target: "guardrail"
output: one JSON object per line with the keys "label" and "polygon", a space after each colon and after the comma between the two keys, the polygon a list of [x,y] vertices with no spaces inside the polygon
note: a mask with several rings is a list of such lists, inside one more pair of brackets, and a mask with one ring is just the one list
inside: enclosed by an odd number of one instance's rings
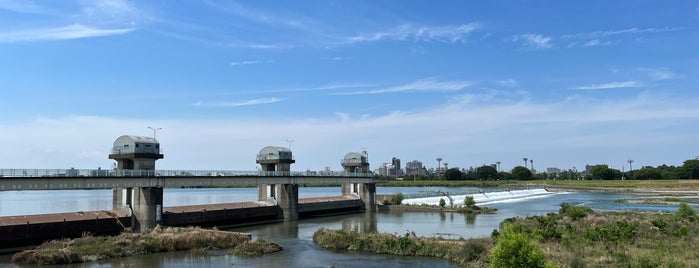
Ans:
{"label": "guardrail", "polygon": [[161,177],[217,177],[222,176],[235,177],[235,176],[284,177],[373,177],[374,173],[350,173],[342,171],[241,171],[219,170],[134,170],[114,169],[110,170],[94,169],[72,169],[0,169],[0,180],[2,177],[23,178],[50,177]]}

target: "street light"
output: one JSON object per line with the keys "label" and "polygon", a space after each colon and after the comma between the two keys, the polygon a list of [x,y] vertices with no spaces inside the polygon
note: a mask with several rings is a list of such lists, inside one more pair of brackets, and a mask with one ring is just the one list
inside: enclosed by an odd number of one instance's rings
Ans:
{"label": "street light", "polygon": [[288,144],[288,149],[291,149],[291,143],[295,141],[293,140],[291,140],[287,139],[286,141]]}
{"label": "street light", "polygon": [[156,139],[156,133],[157,131],[163,129],[161,128],[154,128],[149,126],[147,127],[153,131],[153,139]]}

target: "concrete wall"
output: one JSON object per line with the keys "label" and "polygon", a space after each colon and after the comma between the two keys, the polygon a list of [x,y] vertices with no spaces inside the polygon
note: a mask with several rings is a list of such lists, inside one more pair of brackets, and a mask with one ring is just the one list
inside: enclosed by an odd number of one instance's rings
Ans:
{"label": "concrete wall", "polygon": [[109,211],[107,212],[65,213],[39,215],[0,217],[0,248],[6,248],[39,244],[47,240],[62,238],[75,238],[80,237],[85,233],[90,233],[94,235],[115,235],[121,233],[124,228],[130,227],[131,221],[131,217],[122,211]]}
{"label": "concrete wall", "polygon": [[260,221],[277,219],[279,212],[278,206],[265,206],[261,207],[255,207],[228,209],[208,210],[181,212],[174,213],[170,212],[162,214],[163,224],[167,226],[200,226],[205,227],[226,225],[230,225]]}

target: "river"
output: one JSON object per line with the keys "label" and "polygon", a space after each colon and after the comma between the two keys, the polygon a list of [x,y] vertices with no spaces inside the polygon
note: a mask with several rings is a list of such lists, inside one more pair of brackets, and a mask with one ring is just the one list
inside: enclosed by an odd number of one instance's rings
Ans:
{"label": "river", "polygon": [[[65,265],[60,267],[222,267],[226,266],[245,267],[395,267],[456,267],[443,259],[334,252],[317,247],[312,240],[312,233],[321,228],[372,231],[403,234],[407,231],[415,232],[419,236],[440,236],[448,238],[489,236],[501,221],[509,217],[539,215],[557,211],[561,202],[587,206],[597,210],[627,210],[672,211],[677,207],[672,205],[624,203],[614,202],[619,199],[632,199],[636,196],[610,193],[558,193],[550,195],[491,203],[487,206],[499,209],[496,214],[467,215],[455,213],[421,212],[397,213],[358,213],[324,217],[307,218],[291,222],[273,222],[255,225],[231,227],[225,230],[252,233],[253,237],[274,241],[284,246],[284,251],[257,257],[240,258],[221,253],[213,255],[194,252],[184,252],[166,253],[116,259],[92,263]],[[0,216],[54,213],[111,209],[111,190],[67,190],[63,191],[16,191],[0,192]],[[250,201],[257,199],[256,188],[211,189],[164,189],[164,206],[175,206]],[[406,193],[415,193],[423,191],[478,192],[478,188],[462,187],[378,187],[377,194]],[[299,188],[300,198],[340,195],[340,189],[333,187]],[[0,255],[0,267],[23,267],[11,263],[8,255]]]}

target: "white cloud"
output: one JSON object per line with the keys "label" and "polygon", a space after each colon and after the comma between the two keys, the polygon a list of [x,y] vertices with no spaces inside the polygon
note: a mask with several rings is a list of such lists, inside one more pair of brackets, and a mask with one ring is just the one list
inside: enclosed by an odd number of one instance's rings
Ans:
{"label": "white cloud", "polygon": [[230,65],[235,67],[236,66],[253,65],[258,64],[273,63],[276,61],[274,60],[243,60],[241,61],[233,61],[229,63]]}
{"label": "white cloud", "polygon": [[283,99],[275,98],[263,98],[261,99],[254,99],[245,101],[235,102],[197,102],[191,105],[194,106],[198,106],[219,107],[234,107],[245,106],[265,104],[269,104],[279,102]]}
{"label": "white cloud", "polygon": [[37,14],[46,13],[45,9],[37,5],[34,1],[24,0],[0,0],[0,9],[2,9],[20,13],[33,13]]}
{"label": "white cloud", "polygon": [[104,29],[77,24],[73,24],[64,27],[52,28],[33,29],[18,31],[0,33],[0,42],[22,42],[45,41],[64,40],[108,36],[125,34],[130,32],[134,29]]}
{"label": "white cloud", "polygon": [[637,71],[644,73],[650,77],[651,79],[656,81],[660,80],[664,80],[671,79],[678,77],[679,76],[675,73],[671,71],[664,68],[637,68]]}
{"label": "white cloud", "polygon": [[431,79],[423,79],[408,84],[385,88],[369,90],[346,92],[340,92],[335,95],[369,95],[373,94],[396,93],[406,92],[429,91],[458,91],[472,85],[473,83],[469,81],[438,81]]}
{"label": "white cloud", "polygon": [[6,142],[0,156],[5,168],[81,168],[112,167],[107,155],[114,140],[122,134],[151,135],[148,125],[163,127],[158,136],[166,157],[156,163],[159,169],[207,169],[252,170],[256,169],[255,154],[265,145],[285,145],[285,139],[294,139],[294,155],[297,162],[291,170],[321,169],[328,166],[335,170],[341,169],[339,161],[344,154],[364,147],[368,148],[372,169],[395,155],[407,161],[414,159],[428,162],[440,155],[453,166],[466,168],[501,161],[504,170],[520,163],[522,155],[535,160],[541,168],[555,166],[568,168],[593,163],[622,164],[630,156],[649,165],[678,164],[695,155],[697,125],[691,123],[699,120],[699,99],[677,99],[656,95],[640,95],[635,97],[610,100],[584,99],[547,103],[516,101],[504,103],[490,103],[478,97],[419,109],[393,112],[373,117],[339,113],[330,118],[239,118],[235,117],[155,120],[77,116],[58,118],[40,118],[2,123],[2,128],[14,130],[0,132],[0,139]]}
{"label": "white cloud", "polygon": [[434,41],[451,43],[466,42],[470,34],[481,27],[479,23],[473,23],[458,25],[432,26],[419,26],[406,24],[390,30],[365,34],[353,36],[348,39],[348,42],[352,43],[363,42],[371,42],[385,40],[398,40],[405,41],[428,42]]}
{"label": "white cloud", "polygon": [[512,38],[512,42],[520,42],[525,48],[530,49],[545,49],[552,48],[551,37],[545,36],[538,34],[522,34],[518,35],[514,35]]}
{"label": "white cloud", "polygon": [[583,86],[576,87],[576,89],[585,90],[595,90],[606,89],[623,88],[627,88],[640,87],[641,83],[637,81],[625,81],[623,82],[613,82]]}
{"label": "white cloud", "polygon": [[636,27],[631,28],[616,30],[595,31],[593,32],[564,35],[561,37],[564,38],[583,39],[590,38],[595,38],[611,36],[620,35],[650,34],[655,33],[671,32],[684,30],[686,28],[680,27],[674,27],[652,28],[644,28],[640,29]]}
{"label": "white cloud", "polygon": [[608,41],[604,41],[599,39],[593,39],[593,40],[586,41],[585,46],[591,47],[589,46],[603,46],[611,44],[612,43]]}

